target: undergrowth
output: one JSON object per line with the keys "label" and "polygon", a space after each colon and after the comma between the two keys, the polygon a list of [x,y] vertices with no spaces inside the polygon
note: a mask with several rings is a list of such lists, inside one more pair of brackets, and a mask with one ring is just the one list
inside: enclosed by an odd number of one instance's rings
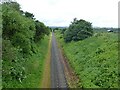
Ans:
{"label": "undergrowth", "polygon": [[64,50],[64,52],[66,55],[66,56],[68,59],[71,66],[75,71],[76,75],[78,75],[83,88],[117,88],[118,86],[118,38],[117,33],[108,33],[110,32],[98,33],[100,32],[93,34],[95,35],[87,39],[81,41],[75,42],[76,41],[72,41],[69,43],[65,43],[63,38],[63,34],[59,34],[61,33],[58,31],[56,32],[56,36],[59,42]]}

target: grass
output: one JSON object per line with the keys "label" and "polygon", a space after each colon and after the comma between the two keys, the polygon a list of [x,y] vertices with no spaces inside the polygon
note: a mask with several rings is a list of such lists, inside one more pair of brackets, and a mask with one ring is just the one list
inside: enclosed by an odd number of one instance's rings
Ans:
{"label": "grass", "polygon": [[13,81],[9,81],[8,85],[6,86],[9,88],[13,88],[11,87],[18,88],[40,88],[40,84],[42,80],[42,75],[44,71],[43,66],[44,66],[47,53],[48,49],[49,40],[49,36],[45,36],[45,38],[41,40],[41,42],[37,45],[38,49],[37,47],[38,52],[35,54],[34,54],[27,59],[24,64],[26,71],[25,69],[26,73],[25,71],[26,75],[26,77],[21,83],[19,82]]}
{"label": "grass", "polygon": [[52,32],[50,37],[48,51],[46,57],[44,66],[44,70],[42,71],[44,71],[42,77],[42,81],[40,86],[42,87],[40,88],[50,88],[51,87],[51,83],[50,79],[51,81],[50,76],[50,65],[51,59],[50,61],[51,55],[51,44]]}
{"label": "grass", "polygon": [[69,43],[65,43],[63,39],[63,35],[58,32],[57,31],[56,36],[64,50],[64,54],[65,53],[67,58],[68,58],[70,64],[75,71],[75,72],[79,77],[80,81],[79,84],[81,84],[83,88],[117,88],[118,86],[118,37],[116,33],[110,33],[106,32],[100,33],[95,33],[94,36],[91,37],[87,39],[81,41],[75,42],[73,41]]}

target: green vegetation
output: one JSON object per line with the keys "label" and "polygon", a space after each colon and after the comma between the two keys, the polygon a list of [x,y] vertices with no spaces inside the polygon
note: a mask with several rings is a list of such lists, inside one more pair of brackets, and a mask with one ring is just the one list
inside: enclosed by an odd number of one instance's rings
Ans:
{"label": "green vegetation", "polygon": [[64,33],[64,36],[65,42],[69,42],[73,40],[74,41],[84,40],[85,39],[91,36],[92,36],[93,32],[92,26],[91,23],[84,20],[83,19],[79,20],[78,20],[75,18],[71,25],[69,27]]}
{"label": "green vegetation", "polygon": [[[42,80],[43,68],[44,62],[46,55],[48,47],[49,36],[45,36],[45,39],[42,39],[41,42],[40,42],[37,44],[36,44],[37,54],[32,54],[34,55],[30,56],[23,61],[25,62],[21,62],[25,64],[19,65],[20,63],[13,64],[14,66],[12,67],[16,69],[15,70],[19,69],[23,69],[25,72],[24,79],[20,82],[15,79],[14,81],[14,78],[11,82],[11,80],[5,82],[3,81],[4,88],[5,87],[11,87],[18,88],[16,87],[23,88],[40,88],[41,80]],[[12,63],[10,62],[8,62],[7,65]],[[3,62],[3,66],[5,66],[6,68],[6,66]],[[9,76],[9,80],[10,78],[12,76]],[[17,72],[19,71],[14,71]],[[4,75],[3,78],[5,77]]]}
{"label": "green vegetation", "polygon": [[65,54],[68,59],[69,62],[71,66],[75,71],[76,75],[78,76],[80,80],[79,85],[82,85],[83,88],[118,88],[118,40],[117,33],[112,33],[106,32],[100,33],[102,32],[93,33],[95,34],[91,37],[81,41],[75,42],[76,41],[72,41],[69,43],[65,43],[64,40],[63,34],[61,34],[61,31],[56,31],[56,36],[63,49]]}
{"label": "green vegetation", "polygon": [[109,32],[106,30],[111,30],[116,33],[118,33],[118,28],[103,28],[97,27],[92,29],[94,30],[92,31],[97,32]]}
{"label": "green vegetation", "polygon": [[[0,71],[2,71],[2,61],[1,63],[2,57],[2,52],[1,54],[2,50],[2,7],[0,3]],[[2,87],[2,73],[0,73],[0,90]]]}
{"label": "green vegetation", "polygon": [[50,31],[48,27],[47,27],[41,22],[37,20],[35,20],[34,15],[28,12],[24,12],[20,9],[20,5],[16,2],[7,2],[2,4],[2,17],[3,21],[2,23],[3,27],[2,32],[2,65],[2,80],[3,88],[13,88],[22,87],[23,88],[30,87],[28,88],[35,87],[33,88],[40,87],[40,83],[43,67],[44,61],[47,51],[48,44],[49,38],[49,33]]}

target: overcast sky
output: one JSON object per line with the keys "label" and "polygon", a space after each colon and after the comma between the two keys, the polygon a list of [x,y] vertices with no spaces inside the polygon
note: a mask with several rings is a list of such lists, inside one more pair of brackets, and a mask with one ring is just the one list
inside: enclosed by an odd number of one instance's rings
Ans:
{"label": "overcast sky", "polygon": [[73,18],[82,19],[86,20],[92,23],[93,26],[104,27],[118,27],[118,1],[120,0],[16,0],[21,6],[21,7],[23,11],[27,11],[34,14],[36,19],[40,21],[45,23],[45,25],[50,26],[69,26],[69,25],[73,19]]}

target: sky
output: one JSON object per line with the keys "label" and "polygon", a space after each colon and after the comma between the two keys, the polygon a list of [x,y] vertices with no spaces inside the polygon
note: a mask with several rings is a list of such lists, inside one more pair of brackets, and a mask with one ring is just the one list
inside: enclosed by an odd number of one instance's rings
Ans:
{"label": "sky", "polygon": [[75,17],[76,18],[79,20],[79,19],[83,19],[92,23],[93,27],[118,27],[118,4],[119,0],[16,0],[21,6],[21,7],[23,11],[27,11],[34,14],[36,19],[44,23],[45,25],[50,26],[69,26]]}

